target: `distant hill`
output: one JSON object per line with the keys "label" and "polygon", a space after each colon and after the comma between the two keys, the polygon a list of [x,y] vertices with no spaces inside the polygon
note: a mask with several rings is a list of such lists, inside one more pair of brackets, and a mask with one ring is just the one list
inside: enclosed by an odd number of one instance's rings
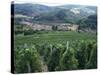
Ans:
{"label": "distant hill", "polygon": [[23,14],[24,15],[33,16],[37,15],[41,13],[47,12],[52,10],[53,9],[49,7],[44,5],[36,4],[32,4],[26,3],[24,4],[14,4],[15,14]]}
{"label": "distant hill", "polygon": [[71,23],[69,22],[74,23],[76,23],[77,20],[78,22],[78,20],[88,16],[96,13],[96,7],[92,6],[88,6],[76,5],[70,5],[56,6],[52,7],[38,4],[31,4],[27,3],[25,4],[14,4],[15,14],[15,15],[18,14],[24,15],[32,17],[33,22],[34,21],[49,22],[67,22]]}
{"label": "distant hill", "polygon": [[[49,6],[38,4],[32,4],[27,3],[23,4],[14,4],[15,20],[15,24],[20,24],[21,21],[27,21],[33,23],[39,23],[37,22],[42,23],[56,23],[54,22],[59,23],[72,23],[76,24],[83,25],[81,22],[81,20],[83,21],[85,20],[90,21],[89,15],[90,16],[95,15],[96,17],[97,12],[97,8],[96,6],[92,6],[78,5],[70,5],[54,6]],[[93,24],[94,21],[91,20],[91,21],[93,25],[97,23],[95,23]],[[86,23],[85,21],[84,23],[88,25],[87,21]],[[96,20],[95,17],[94,20]]]}

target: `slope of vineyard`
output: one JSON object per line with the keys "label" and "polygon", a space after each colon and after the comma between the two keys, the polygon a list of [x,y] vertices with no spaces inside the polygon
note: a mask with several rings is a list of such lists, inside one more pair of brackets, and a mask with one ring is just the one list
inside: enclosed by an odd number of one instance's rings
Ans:
{"label": "slope of vineyard", "polygon": [[26,43],[29,44],[38,44],[46,42],[47,43],[53,43],[51,44],[58,43],[62,43],[67,41],[68,40],[86,40],[90,39],[88,40],[96,39],[96,35],[94,34],[88,33],[84,33],[86,32],[81,33],[70,31],[42,31],[38,32],[36,34],[30,35],[26,35],[18,36],[20,35],[15,35],[15,42],[16,46],[19,45],[21,45],[22,43],[22,45]]}
{"label": "slope of vineyard", "polygon": [[32,44],[28,46],[27,45],[23,45],[15,48],[15,62],[16,60],[15,65],[16,69],[15,70],[16,73],[22,73],[27,72],[25,73],[32,72],[39,72],[54,71],[69,70],[86,69],[92,69],[97,68],[97,51],[96,46],[97,48],[96,41],[94,40],[90,40],[84,41],[86,40],[81,40],[79,41],[67,41],[66,43],[62,44],[58,43],[58,44],[51,45],[53,44],[48,44],[44,43],[40,45],[36,45]]}
{"label": "slope of vineyard", "polygon": [[60,71],[69,70],[86,69],[92,69],[97,68],[97,43],[95,34],[83,33],[74,32],[68,31],[69,32],[59,31],[54,31],[56,32],[50,31],[52,32],[42,32],[38,34],[30,35],[15,35],[15,49],[14,47],[15,53],[15,57],[14,55],[15,61],[15,73],[24,73],[37,72]]}

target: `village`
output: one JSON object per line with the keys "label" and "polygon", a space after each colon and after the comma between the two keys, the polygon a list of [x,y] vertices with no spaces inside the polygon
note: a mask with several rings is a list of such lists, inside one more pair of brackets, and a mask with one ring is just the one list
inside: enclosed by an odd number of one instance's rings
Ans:
{"label": "village", "polygon": [[25,22],[21,22],[22,25],[25,25],[25,28],[23,29],[28,30],[29,28],[29,27],[34,30],[46,30],[51,31],[55,29],[56,30],[69,31],[77,31],[79,26],[80,25],[66,23],[51,23],[45,24],[33,23]]}

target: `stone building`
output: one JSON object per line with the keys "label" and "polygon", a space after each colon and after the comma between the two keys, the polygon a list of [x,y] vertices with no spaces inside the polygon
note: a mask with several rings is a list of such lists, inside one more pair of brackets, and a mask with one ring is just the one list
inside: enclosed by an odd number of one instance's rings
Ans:
{"label": "stone building", "polygon": [[59,25],[57,26],[58,30],[66,30],[77,31],[77,30],[79,26],[77,25],[71,24],[69,25]]}
{"label": "stone building", "polygon": [[68,26],[66,25],[58,25],[57,28],[57,30],[68,30]]}
{"label": "stone building", "polygon": [[68,30],[75,31],[77,31],[79,26],[80,25],[76,25],[72,24],[74,25],[69,25],[68,28]]}
{"label": "stone building", "polygon": [[32,29],[35,30],[52,30],[52,26],[48,25],[44,25],[34,24],[33,26],[32,24]]}

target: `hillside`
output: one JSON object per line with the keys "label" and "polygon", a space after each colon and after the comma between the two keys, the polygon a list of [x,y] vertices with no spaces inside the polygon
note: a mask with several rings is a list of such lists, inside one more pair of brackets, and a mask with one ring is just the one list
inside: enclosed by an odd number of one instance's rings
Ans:
{"label": "hillside", "polygon": [[[66,23],[77,24],[81,25],[82,23],[81,24],[80,20],[87,20],[88,22],[88,17],[94,15],[96,15],[97,11],[97,7],[93,6],[89,6],[77,5],[71,5],[55,6],[51,6],[53,7],[39,4],[31,4],[27,3],[25,4],[14,4],[14,9],[15,15],[14,19],[15,17],[15,24],[20,24],[20,22],[24,21],[34,23]],[[91,24],[95,25],[95,26],[91,27],[93,28],[94,27],[96,27],[96,26],[94,22],[93,24],[94,20],[93,22]],[[87,25],[90,24],[90,23],[83,22],[85,23],[84,25],[84,27],[86,23]]]}

